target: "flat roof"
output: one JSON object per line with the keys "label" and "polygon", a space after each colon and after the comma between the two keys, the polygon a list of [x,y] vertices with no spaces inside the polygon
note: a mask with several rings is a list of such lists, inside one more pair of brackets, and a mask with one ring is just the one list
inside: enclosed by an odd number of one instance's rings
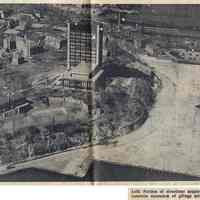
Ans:
{"label": "flat roof", "polygon": [[89,77],[92,71],[92,68],[90,63],[81,62],[80,64],[75,67],[74,66],[71,70],[67,71],[63,74],[63,78],[61,78],[61,80],[64,79],[79,80],[84,81],[88,81],[89,79]]}
{"label": "flat roof", "polygon": [[78,74],[90,74],[92,72],[92,68],[91,63],[81,62],[80,64],[73,68],[72,67],[71,73]]}
{"label": "flat roof", "polygon": [[10,97],[10,103],[9,100],[8,95],[7,97],[5,96],[0,96],[0,112],[8,111],[9,110],[13,108],[14,107],[24,104],[29,102],[26,98],[18,94],[11,96]]}
{"label": "flat roof", "polygon": [[100,25],[98,26],[103,27],[103,24],[102,23],[98,23],[94,21],[86,20],[82,20],[78,22],[74,22],[70,23],[70,30],[76,31],[87,32],[92,32],[93,29],[94,31],[94,27],[98,27],[96,26]]}

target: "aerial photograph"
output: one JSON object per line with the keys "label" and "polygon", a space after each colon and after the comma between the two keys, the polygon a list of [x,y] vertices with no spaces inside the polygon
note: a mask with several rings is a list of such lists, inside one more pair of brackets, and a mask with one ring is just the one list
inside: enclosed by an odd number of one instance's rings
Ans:
{"label": "aerial photograph", "polygon": [[200,180],[200,58],[200,5],[168,4],[163,5],[155,4],[0,4],[0,182],[13,181],[29,181],[103,182],[124,181],[128,182],[139,181],[191,181]]}

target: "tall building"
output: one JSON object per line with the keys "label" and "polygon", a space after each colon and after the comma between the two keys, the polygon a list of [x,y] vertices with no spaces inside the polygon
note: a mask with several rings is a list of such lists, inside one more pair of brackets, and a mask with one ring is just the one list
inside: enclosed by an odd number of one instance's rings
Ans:
{"label": "tall building", "polygon": [[67,65],[68,69],[69,69],[78,65],[83,62],[88,63],[91,65],[91,70],[95,69],[96,67],[97,66],[102,64],[102,60],[103,38],[103,28],[102,24],[92,23],[94,22],[88,21],[82,21],[78,22],[68,23],[68,35],[67,56]]}

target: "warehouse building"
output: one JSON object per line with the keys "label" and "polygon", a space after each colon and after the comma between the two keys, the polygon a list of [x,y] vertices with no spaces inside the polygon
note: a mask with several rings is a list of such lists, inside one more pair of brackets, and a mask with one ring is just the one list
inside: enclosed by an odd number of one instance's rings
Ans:
{"label": "warehouse building", "polygon": [[14,115],[22,114],[27,112],[32,109],[32,107],[31,102],[26,99],[26,98],[19,95],[13,95],[15,96],[10,97],[12,96],[4,97],[0,97],[0,118],[4,120],[10,118],[8,117],[12,117]]}

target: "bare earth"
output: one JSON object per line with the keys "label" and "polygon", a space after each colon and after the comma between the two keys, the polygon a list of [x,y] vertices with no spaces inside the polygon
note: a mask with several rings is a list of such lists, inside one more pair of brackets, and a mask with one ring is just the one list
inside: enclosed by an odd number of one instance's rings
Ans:
{"label": "bare earth", "polygon": [[102,160],[135,166],[142,166],[157,169],[189,174],[191,175],[200,176],[200,122],[200,109],[194,106],[200,104],[200,66],[196,65],[177,64],[170,61],[161,60],[141,55],[140,57],[153,68],[162,81],[163,87],[157,97],[155,105],[150,114],[150,116],[142,127],[132,133],[115,139],[117,140],[117,144],[102,145],[93,147],[93,149],[88,148],[75,150],[58,154],[52,156],[18,165],[14,170],[22,168],[35,167],[55,171],[66,174],[71,174],[83,176],[87,172],[88,160],[92,159],[89,155],[93,154],[93,159],[101,160]]}

